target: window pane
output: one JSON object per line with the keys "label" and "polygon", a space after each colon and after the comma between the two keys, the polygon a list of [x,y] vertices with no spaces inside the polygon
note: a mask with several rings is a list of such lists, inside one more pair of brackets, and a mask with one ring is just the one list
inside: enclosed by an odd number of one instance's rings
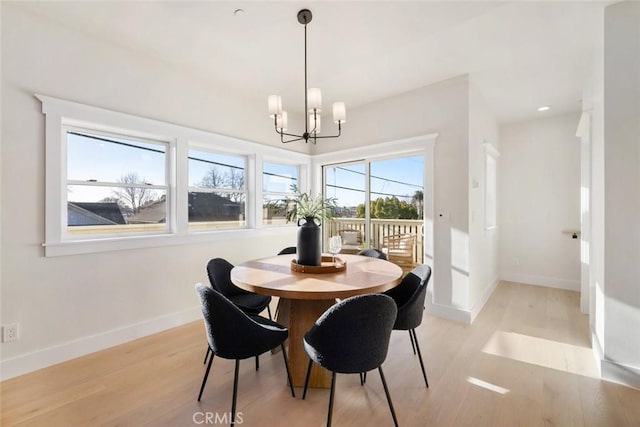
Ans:
{"label": "window pane", "polygon": [[283,199],[277,196],[273,195],[263,195],[263,224],[270,225],[281,225],[286,224],[286,214],[287,208]]}
{"label": "window pane", "polygon": [[385,252],[389,260],[401,266],[405,272],[411,270],[416,262],[422,263],[423,187],[424,155],[375,161],[370,163],[370,220],[369,240],[372,247],[378,248]]}
{"label": "window pane", "polygon": [[341,165],[325,167],[326,173],[326,180],[325,197],[332,197],[337,199],[336,204],[337,204],[336,217],[356,217],[364,218],[364,209],[359,215],[357,212],[357,207],[362,204],[362,208],[364,208],[365,195],[365,164],[353,164],[351,165]]}
{"label": "window pane", "polygon": [[117,187],[70,185],[67,188],[67,216],[68,230],[74,234],[83,233],[108,233],[142,231],[155,231],[166,230],[166,191],[162,190],[130,187]]}
{"label": "window pane", "polygon": [[201,187],[225,189],[244,189],[245,185],[245,158],[240,156],[233,156],[203,151],[193,150],[189,150],[189,187]]}
{"label": "window pane", "polygon": [[126,138],[128,139],[82,132],[67,131],[67,179],[77,181],[92,181],[114,183],[147,183],[157,185],[165,185],[165,165],[166,145],[161,143],[155,143]]}
{"label": "window pane", "polygon": [[279,164],[275,163],[263,162],[263,192],[284,193],[294,193],[291,189],[292,184],[297,186],[298,180],[298,167],[296,166]]}
{"label": "window pane", "polygon": [[370,183],[371,217],[375,218],[412,219],[422,219],[423,181],[424,156],[414,156],[371,162],[370,168],[371,172]]}
{"label": "window pane", "polygon": [[245,201],[246,197],[244,193],[208,192],[200,192],[190,191],[188,205],[189,227],[199,229],[229,227],[244,227],[246,223],[245,218]]}
{"label": "window pane", "polygon": [[328,248],[328,238],[335,235],[340,235],[343,240],[342,253],[356,253],[365,246],[365,189],[366,179],[364,162],[359,164],[337,165],[325,167],[325,197],[331,197],[336,198],[336,216],[325,229],[325,248]]}

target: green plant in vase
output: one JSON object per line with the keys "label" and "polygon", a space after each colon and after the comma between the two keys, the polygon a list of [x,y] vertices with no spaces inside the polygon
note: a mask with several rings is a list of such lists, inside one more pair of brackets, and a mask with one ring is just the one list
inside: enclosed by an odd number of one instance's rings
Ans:
{"label": "green plant in vase", "polygon": [[322,195],[312,196],[308,193],[300,193],[296,185],[292,185],[291,189],[295,195],[293,198],[285,200],[286,206],[286,218],[287,222],[296,221],[299,226],[297,240],[297,263],[303,265],[312,265],[316,266],[321,265],[321,231],[319,226],[323,221],[331,219],[335,216],[336,206],[336,198],[326,198]]}
{"label": "green plant in vase", "polygon": [[286,218],[287,222],[298,221],[303,218],[307,220],[311,218],[320,222],[334,218],[336,209],[336,198],[325,198],[320,194],[316,196],[312,196],[308,193],[300,193],[296,185],[292,185],[291,189],[295,195],[294,197],[284,201],[286,204]]}

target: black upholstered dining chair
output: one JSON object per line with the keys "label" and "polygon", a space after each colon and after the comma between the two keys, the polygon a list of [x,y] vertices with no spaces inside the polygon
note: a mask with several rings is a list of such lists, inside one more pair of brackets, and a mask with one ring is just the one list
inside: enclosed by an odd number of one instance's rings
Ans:
{"label": "black upholstered dining chair", "polygon": [[331,424],[336,377],[336,373],[359,373],[378,368],[395,427],[398,425],[396,416],[381,365],[386,360],[390,336],[397,313],[396,305],[392,299],[382,294],[369,294],[346,298],[326,310],[303,337],[304,348],[309,358],[304,385],[303,398],[305,400],[312,363],[312,361],[332,372],[327,421],[327,427]]}
{"label": "black upholstered dining chair", "polygon": [[406,275],[399,285],[384,293],[394,299],[398,309],[397,316],[393,328],[395,330],[408,330],[414,354],[417,352],[426,387],[428,388],[428,381],[415,330],[422,322],[427,287],[431,274],[431,268],[427,265],[419,265]]}
{"label": "black upholstered dining chair", "polygon": [[369,249],[365,249],[358,252],[357,255],[365,256],[387,260],[387,257],[385,253],[377,249],[373,248],[367,248]]}
{"label": "black upholstered dining chair", "polygon": [[231,415],[231,425],[234,426],[237,395],[239,364],[240,360],[259,355],[280,345],[283,356],[292,397],[295,397],[285,349],[282,343],[288,338],[288,330],[283,326],[271,320],[255,315],[247,315],[228,299],[216,290],[199,282],[195,287],[200,300],[208,344],[212,352],[199,392],[198,401],[201,399],[215,355],[225,359],[235,360],[234,382],[233,389]]}
{"label": "black upholstered dining chair", "polygon": [[[251,315],[259,315],[266,307],[268,314],[270,320],[272,317],[269,305],[271,301],[270,296],[256,294],[242,289],[236,286],[231,282],[230,275],[233,265],[223,258],[214,258],[209,261],[207,265],[207,272],[211,286],[223,295],[244,312]],[[204,363],[206,364],[211,351],[208,347],[205,356]],[[256,355],[256,370],[259,370],[259,359]]]}
{"label": "black upholstered dining chair", "polygon": [[297,253],[297,247],[293,246],[289,246],[282,249],[278,254],[278,255],[295,254]]}
{"label": "black upholstered dining chair", "polygon": [[260,295],[245,290],[238,287],[231,282],[230,275],[234,265],[222,258],[214,258],[209,261],[207,265],[207,272],[212,287],[222,294],[243,311],[248,314],[259,314],[266,308],[270,319],[272,319],[269,304],[271,301],[271,297],[267,295]]}

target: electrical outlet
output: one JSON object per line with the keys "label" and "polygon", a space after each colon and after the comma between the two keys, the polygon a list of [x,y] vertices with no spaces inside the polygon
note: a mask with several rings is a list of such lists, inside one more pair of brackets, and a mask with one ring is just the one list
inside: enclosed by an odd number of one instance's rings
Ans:
{"label": "electrical outlet", "polygon": [[7,342],[14,341],[18,340],[18,323],[16,322],[17,323],[8,324],[3,326],[3,342]]}

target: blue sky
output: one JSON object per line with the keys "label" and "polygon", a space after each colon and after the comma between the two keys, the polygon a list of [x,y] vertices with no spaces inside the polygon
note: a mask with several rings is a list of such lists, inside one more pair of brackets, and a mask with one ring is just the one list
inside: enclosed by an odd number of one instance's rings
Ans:
{"label": "blue sky", "polygon": [[[372,201],[379,197],[387,197],[394,195],[402,200],[405,195],[408,202],[416,191],[423,191],[424,156],[411,156],[398,158],[381,160],[371,162],[371,181],[370,188]],[[365,163],[325,166],[326,186],[326,196],[338,198],[338,206],[355,206],[365,201]]]}
{"label": "blue sky", "polygon": [[[69,180],[84,181],[95,180],[99,182],[118,182],[122,176],[132,171],[137,171],[139,177],[151,184],[162,185],[166,182],[164,159],[167,146],[161,143],[143,142],[111,137],[107,138],[118,143],[75,135],[70,133],[68,137],[67,167]],[[371,161],[371,199],[393,195],[408,201],[416,191],[422,191],[423,177],[423,156],[410,156],[399,158]],[[338,206],[356,206],[364,201],[365,179],[365,163],[325,166],[326,178],[326,196],[338,198]],[[190,150],[189,171],[189,186],[197,186],[208,173],[209,169],[214,165],[223,176],[233,169],[238,171],[244,167],[244,157],[227,155],[197,150]],[[296,181],[286,177],[295,177],[298,170],[295,166],[266,162],[262,165],[266,174],[263,180],[263,191],[288,192],[291,183]],[[98,201],[105,197],[113,196],[113,187],[74,186],[69,194],[69,201]]]}

